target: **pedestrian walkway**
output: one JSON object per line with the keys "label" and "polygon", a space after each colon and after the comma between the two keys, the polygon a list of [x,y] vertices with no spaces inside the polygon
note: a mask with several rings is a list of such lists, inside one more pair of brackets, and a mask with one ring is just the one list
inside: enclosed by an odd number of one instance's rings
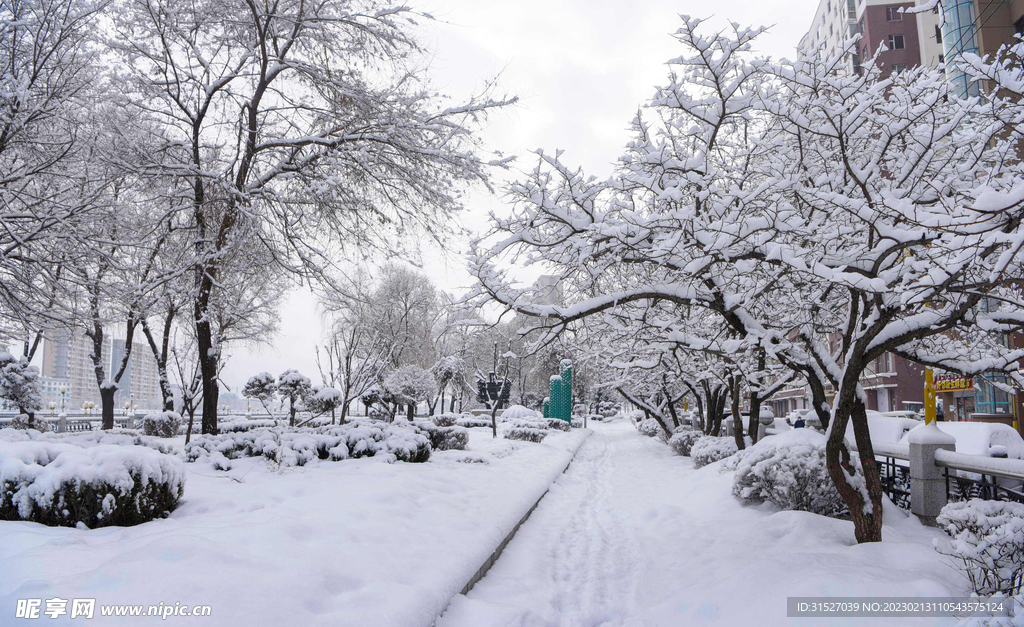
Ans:
{"label": "pedestrian walkway", "polygon": [[458,597],[451,609],[438,623],[438,627],[493,625],[635,625],[646,567],[656,563],[651,554],[665,539],[662,528],[645,517],[651,514],[653,499],[689,472],[689,461],[672,455],[668,447],[653,439],[640,436],[627,420],[609,424],[594,424],[594,433],[580,449],[568,471],[555,484],[491,570],[466,597]]}

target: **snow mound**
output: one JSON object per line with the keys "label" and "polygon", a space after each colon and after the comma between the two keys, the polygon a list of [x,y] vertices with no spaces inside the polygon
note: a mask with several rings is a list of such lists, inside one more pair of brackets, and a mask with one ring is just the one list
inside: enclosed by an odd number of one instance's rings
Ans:
{"label": "snow mound", "polygon": [[[1024,441],[1018,432],[1008,425],[997,423],[967,422],[936,422],[939,430],[956,438],[956,452],[961,453],[988,457],[996,454],[1004,454],[1011,459],[1024,459]],[[901,444],[908,444],[908,434],[900,440]],[[918,423],[914,430],[925,428],[924,424]],[[872,439],[875,440],[874,429],[872,425]],[[1000,447],[993,451],[993,447]]]}
{"label": "snow mound", "polygon": [[501,416],[502,421],[507,421],[521,419],[532,419],[542,417],[540,413],[521,405],[512,405],[504,410]]}

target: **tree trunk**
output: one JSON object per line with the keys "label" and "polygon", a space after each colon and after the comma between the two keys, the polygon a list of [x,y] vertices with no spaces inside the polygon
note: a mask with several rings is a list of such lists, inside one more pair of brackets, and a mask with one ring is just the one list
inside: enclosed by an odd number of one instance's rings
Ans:
{"label": "tree trunk", "polygon": [[668,393],[667,390],[663,390],[665,395],[668,408],[675,428],[679,428],[680,424],[674,404],[671,397]]}
{"label": "tree trunk", "polygon": [[407,419],[410,423],[414,420],[415,406],[417,405],[414,403],[407,403]]}
{"label": "tree trunk", "polygon": [[759,429],[760,397],[757,392],[752,392],[750,396],[750,413],[748,423],[748,433],[751,438],[753,443],[757,443]]}
{"label": "tree trunk", "polygon": [[738,375],[734,375],[733,380],[732,403],[733,424],[734,436],[738,449],[742,451],[745,447],[744,428],[740,408],[741,392],[740,394],[741,380]]}
{"label": "tree trunk", "polygon": [[214,347],[212,326],[209,316],[209,306],[210,293],[213,288],[212,279],[209,275],[210,270],[201,267],[199,271],[201,275],[198,281],[200,285],[199,293],[196,299],[194,312],[199,364],[203,390],[202,415],[202,434],[216,434],[218,429],[218,414],[219,388],[217,380],[218,372],[219,353]]}
{"label": "tree trunk", "polygon": [[289,398],[289,407],[290,417],[289,426],[294,428],[295,424],[295,419],[296,411],[295,398]]}
{"label": "tree trunk", "polygon": [[114,428],[114,397],[117,390],[116,386],[105,386],[100,387],[101,405],[101,412],[102,418],[101,429],[108,430]]}
{"label": "tree trunk", "polygon": [[[855,536],[858,542],[879,542],[882,538],[882,488],[870,438],[864,404],[855,394],[855,383],[844,381],[836,402],[834,420],[826,446],[826,458],[830,477],[850,511],[850,515],[855,527]],[[863,472],[857,473],[851,461],[851,456],[844,439],[847,422],[852,420],[854,433]],[[848,476],[865,481],[869,501],[865,502],[863,492],[848,480]]]}
{"label": "tree trunk", "polygon": [[346,400],[341,407],[340,424],[342,425],[346,424],[346,420],[348,412],[349,406],[349,401]]}
{"label": "tree trunk", "polygon": [[189,414],[189,418],[188,427],[187,427],[185,444],[187,445],[189,443],[191,435],[193,431],[194,418],[195,414],[195,408],[191,407],[188,412]]}

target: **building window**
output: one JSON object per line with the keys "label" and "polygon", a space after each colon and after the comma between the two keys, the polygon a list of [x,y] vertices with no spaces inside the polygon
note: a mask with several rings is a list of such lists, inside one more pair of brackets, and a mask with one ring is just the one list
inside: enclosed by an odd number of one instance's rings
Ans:
{"label": "building window", "polygon": [[906,71],[907,67],[906,64],[893,64],[889,67],[891,67],[891,73],[897,74]]}
{"label": "building window", "polygon": [[1015,34],[1020,35],[1024,34],[1024,17],[1022,17],[1013,23]]}
{"label": "building window", "polygon": [[891,50],[899,50],[905,48],[904,35],[889,35],[887,38],[887,47]]}
{"label": "building window", "polygon": [[902,21],[903,15],[900,11],[901,7],[886,7],[886,21],[891,22],[898,21]]}
{"label": "building window", "polygon": [[941,29],[939,25],[935,25],[934,27],[935,41],[940,44],[942,43],[942,36]]}

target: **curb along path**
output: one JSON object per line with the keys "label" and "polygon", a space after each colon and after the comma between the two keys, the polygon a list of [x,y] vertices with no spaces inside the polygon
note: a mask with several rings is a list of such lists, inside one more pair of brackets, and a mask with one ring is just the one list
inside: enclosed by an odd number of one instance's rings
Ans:
{"label": "curb along path", "polygon": [[[498,545],[491,554],[478,569],[462,589],[460,595],[466,595],[482,579],[498,559],[505,548],[513,538],[522,525],[526,522],[537,507],[550,491],[550,486],[535,502]],[[580,450],[584,447],[592,434],[592,431],[582,440],[561,472],[563,476],[572,464]],[[557,476],[552,485],[559,480]]]}

